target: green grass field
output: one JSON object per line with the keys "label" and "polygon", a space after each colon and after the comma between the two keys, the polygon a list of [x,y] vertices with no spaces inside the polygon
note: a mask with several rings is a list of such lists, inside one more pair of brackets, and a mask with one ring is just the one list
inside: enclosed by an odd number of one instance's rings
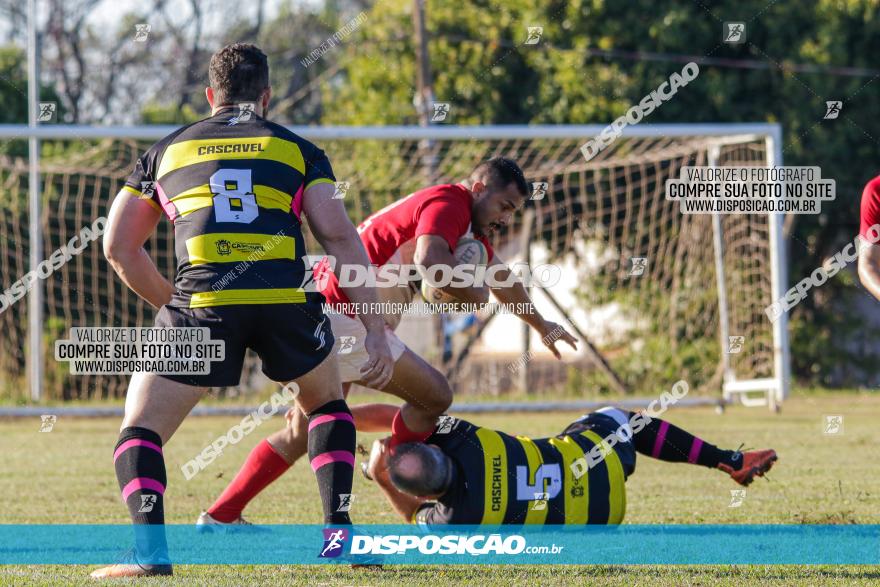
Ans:
{"label": "green grass field", "polygon": [[[879,523],[877,489],[880,473],[874,457],[880,437],[874,418],[880,411],[880,396],[849,394],[804,396],[788,401],[779,416],[762,409],[730,408],[721,416],[711,408],[672,409],[666,418],[723,447],[776,448],[781,458],[767,480],[758,479],[749,489],[742,507],[730,508],[730,490],[739,487],[719,472],[688,465],[663,463],[640,456],[636,473],[629,479],[626,523],[727,524],[781,523],[856,524]],[[633,585],[826,585],[877,584],[880,572],[876,567],[575,566],[557,567],[524,565],[499,567],[455,566],[390,566],[380,570],[353,570],[347,567],[217,566],[177,566],[173,580],[151,579],[148,584],[215,585],[554,585],[558,584]],[[119,422],[114,419],[81,419],[60,417],[51,433],[39,433],[39,418],[2,420],[3,465],[0,469],[0,510],[5,524],[45,523],[127,523],[128,515],[120,501],[111,456]],[[184,424],[165,451],[169,483],[166,498],[167,523],[189,523],[212,502],[238,468],[249,450],[284,421],[278,418],[262,426],[188,482],[179,467],[240,419],[230,417],[192,418]],[[245,515],[257,523],[319,523],[321,516],[314,477],[303,461],[250,505]],[[470,418],[481,425],[537,437],[555,434],[578,413],[480,415]],[[75,566],[0,566],[0,584],[89,584],[87,573],[95,567]],[[357,475],[353,519],[362,523],[399,523],[377,489]],[[823,417],[829,414],[844,415],[843,434],[823,435]],[[365,435],[360,439],[365,445],[376,436]]]}

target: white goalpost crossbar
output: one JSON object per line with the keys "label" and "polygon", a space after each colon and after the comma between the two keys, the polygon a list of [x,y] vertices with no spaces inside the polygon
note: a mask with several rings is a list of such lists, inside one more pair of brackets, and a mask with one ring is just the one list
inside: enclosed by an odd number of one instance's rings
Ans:
{"label": "white goalpost crossbar", "polygon": [[[302,127],[290,126],[290,130],[310,140],[318,141],[335,139],[422,140],[581,139],[588,140],[599,135],[606,127],[602,125],[500,125],[472,127],[462,126]],[[790,355],[786,313],[782,313],[772,325],[773,377],[737,380],[729,365],[726,342],[729,332],[721,218],[716,214],[713,219],[713,237],[718,295],[719,329],[723,370],[723,401],[739,398],[745,405],[767,405],[773,409],[789,395]],[[133,126],[101,126],[50,124],[37,125],[35,112],[29,112],[30,125],[0,125],[0,140],[25,139],[30,142],[29,171],[31,180],[29,190],[29,217],[37,223],[41,217],[39,190],[39,140],[160,139],[180,127],[167,125]],[[767,166],[782,166],[781,127],[777,124],[720,124],[643,124],[625,127],[620,136],[624,138],[702,137],[718,137],[717,145],[709,148],[708,166],[716,166],[719,146],[764,140]],[[43,383],[42,358],[33,355],[41,352],[43,324],[41,309],[43,290],[38,281],[29,294],[29,333],[30,365],[28,375],[32,401],[40,401]],[[771,296],[778,300],[787,288],[787,253],[783,229],[784,213],[768,214]],[[40,247],[31,247],[30,266],[32,271],[42,261]]]}

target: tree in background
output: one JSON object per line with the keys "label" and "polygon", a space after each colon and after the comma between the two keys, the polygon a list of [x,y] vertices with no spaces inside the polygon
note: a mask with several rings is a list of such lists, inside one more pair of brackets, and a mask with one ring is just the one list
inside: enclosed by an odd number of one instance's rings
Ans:
{"label": "tree in background", "polygon": [[[699,122],[778,122],[783,125],[785,164],[821,166],[823,176],[837,180],[837,200],[824,206],[821,216],[790,216],[786,226],[790,239],[790,283],[807,275],[857,234],[858,202],[863,184],[878,173],[880,73],[873,58],[880,49],[880,25],[874,1],[795,3],[768,3],[763,0],[730,1],[708,5],[660,0],[613,2],[598,0],[541,3],[519,0],[497,3],[474,0],[462,3],[445,0],[427,4],[430,55],[436,100],[450,102],[452,124],[548,123],[553,124],[609,123],[691,59],[700,63],[701,76],[648,117],[646,123]],[[412,33],[412,3],[408,0],[388,0],[375,4],[357,40],[347,44],[342,55],[345,75],[336,100],[326,105],[325,122],[336,124],[412,124],[418,121],[412,104],[416,64]],[[861,312],[874,307],[856,284],[852,272],[841,272],[792,310],[793,368],[800,378],[827,385],[857,385],[878,378],[876,338],[865,333]],[[746,21],[748,41],[739,45],[722,44],[723,21]],[[826,100],[843,100],[843,112],[837,120],[823,120]],[[528,26],[543,26],[542,41],[536,45],[523,45]]]}
{"label": "tree in background", "polygon": [[[683,3],[671,0],[581,0],[561,1],[509,0],[504,2],[431,0],[426,6],[435,99],[451,104],[449,124],[560,124],[609,123],[691,59],[700,63],[700,76],[646,119],[646,123],[689,122],[779,122],[784,126],[784,158],[787,165],[816,165],[837,182],[837,201],[823,208],[822,216],[789,216],[790,282],[795,283],[855,236],[860,192],[865,182],[877,173],[880,70],[871,59],[880,49],[880,29],[875,0],[768,3],[764,0]],[[292,124],[417,124],[414,102],[416,70],[411,0],[335,0],[320,4],[286,1],[271,15],[264,0],[246,6],[222,0],[155,1],[119,18],[116,28],[97,30],[88,17],[101,7],[97,0],[51,0],[48,22],[41,23],[44,79],[58,92],[65,121],[89,123],[183,123],[207,114],[202,95],[210,53],[225,42],[251,39],[262,46],[272,61],[273,119]],[[873,308],[849,272],[841,272],[791,312],[795,374],[823,384],[854,384],[877,378],[876,338],[866,334],[860,315]],[[358,215],[402,194],[384,194],[375,161],[386,161],[385,173],[398,173],[385,146],[363,142],[354,146],[350,171],[373,183]],[[22,42],[22,2],[0,0],[0,12],[8,19],[7,42]],[[304,59],[362,10],[367,17],[357,30],[312,61]],[[18,116],[14,86],[25,87],[19,71],[0,77],[0,91],[12,101],[0,117]],[[722,43],[723,21],[746,21],[747,41],[737,46]],[[823,120],[826,100],[843,100],[843,110],[837,120]],[[134,24],[151,23],[150,43],[133,43]],[[540,43],[524,45],[529,26],[544,27]],[[220,11],[227,16],[217,25],[207,17]],[[1,53],[0,66],[7,67],[9,54]]]}
{"label": "tree in background", "polygon": [[[0,105],[0,124],[27,124],[28,120],[27,103],[27,87],[26,56],[24,51],[16,47],[0,47]],[[27,142],[23,140],[6,140],[0,142],[0,155],[19,156],[27,156]],[[42,85],[40,89],[40,99],[44,101],[61,102],[53,86]],[[59,114],[63,115],[63,105],[59,105]]]}

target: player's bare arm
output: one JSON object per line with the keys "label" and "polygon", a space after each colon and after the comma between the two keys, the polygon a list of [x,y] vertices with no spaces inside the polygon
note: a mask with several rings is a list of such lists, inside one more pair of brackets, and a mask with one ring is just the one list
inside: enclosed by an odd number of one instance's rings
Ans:
{"label": "player's bare arm", "polygon": [[[435,235],[420,235],[416,242],[416,247],[413,258],[415,264],[428,268],[436,265],[454,267],[459,264],[449,249],[449,245],[443,237]],[[460,287],[452,284],[438,289],[453,296],[462,302],[480,304],[486,303],[489,298],[489,289],[481,286]]]}
{"label": "player's bare arm", "polygon": [[160,272],[144,248],[144,244],[154,232],[162,216],[160,211],[124,188],[116,196],[109,212],[107,228],[103,240],[103,248],[104,254],[116,273],[128,287],[157,309],[170,301],[175,288]]}
{"label": "player's bare arm", "polygon": [[880,246],[869,244],[863,241],[863,248],[858,259],[858,274],[861,282],[866,289],[876,298],[880,301]]}
{"label": "player's bare arm", "polygon": [[[336,258],[340,268],[345,265],[372,266],[355,228],[348,217],[341,201],[333,199],[334,187],[327,183],[320,183],[312,186],[305,191],[303,203],[305,213],[309,220],[309,225],[319,242],[328,254]],[[385,323],[381,314],[364,312],[359,316],[367,331],[365,346],[370,358],[362,369],[362,381],[372,387],[382,389],[391,379],[394,362],[385,337]],[[369,308],[378,306],[375,289],[363,286],[343,288],[345,292],[352,301],[362,308]]]}
{"label": "player's bare arm", "polygon": [[[535,308],[529,295],[519,278],[506,266],[502,269],[498,269],[496,275],[499,281],[506,283],[511,280],[512,286],[490,288],[492,293],[501,303],[512,309],[516,316],[533,328],[541,337],[542,342],[554,355],[557,359],[561,359],[561,355],[555,344],[559,341],[567,343],[572,349],[577,350],[577,339],[566,330],[562,325],[545,319]],[[489,261],[489,266],[505,265],[496,255]]]}

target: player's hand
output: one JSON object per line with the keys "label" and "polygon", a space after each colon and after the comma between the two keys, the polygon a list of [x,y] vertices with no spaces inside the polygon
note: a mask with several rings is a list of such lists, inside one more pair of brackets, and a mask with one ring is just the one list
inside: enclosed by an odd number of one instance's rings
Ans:
{"label": "player's hand", "polygon": [[577,350],[577,339],[572,335],[560,324],[550,321],[545,320],[538,331],[541,335],[541,341],[554,355],[557,359],[561,359],[561,354],[556,347],[556,343],[560,341],[567,343],[572,349]]}
{"label": "player's hand", "polygon": [[368,331],[365,341],[365,348],[368,354],[368,361],[360,368],[360,381],[370,387],[376,389],[382,389],[388,384],[392,377],[394,361],[388,344],[383,323],[380,327],[374,328]]}
{"label": "player's hand", "polygon": [[388,437],[374,441],[368,462],[368,473],[374,480],[378,480],[382,476],[387,474],[387,469],[386,462],[388,454]]}

